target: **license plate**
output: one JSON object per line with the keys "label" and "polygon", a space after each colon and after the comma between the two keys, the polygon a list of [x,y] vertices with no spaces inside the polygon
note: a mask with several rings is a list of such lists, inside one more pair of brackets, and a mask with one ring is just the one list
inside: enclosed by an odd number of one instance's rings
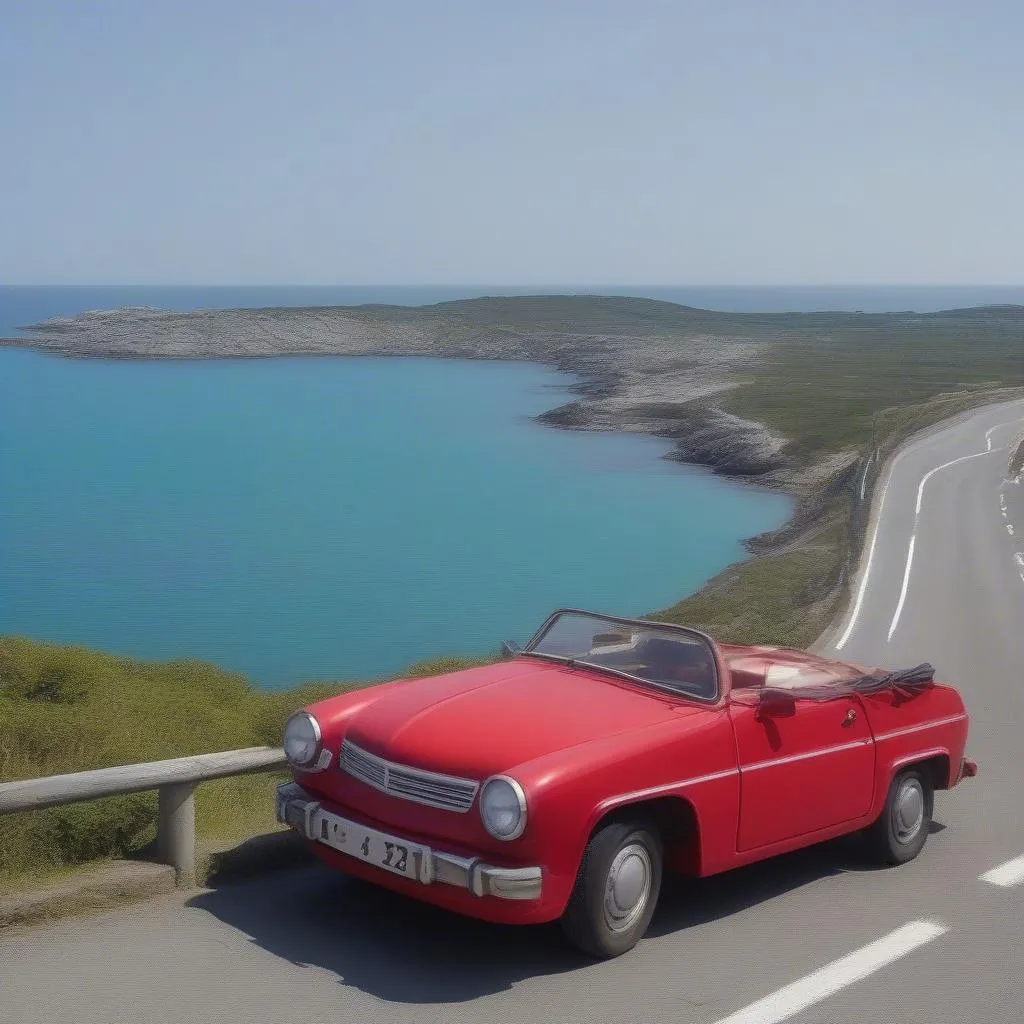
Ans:
{"label": "license plate", "polygon": [[314,834],[319,841],[338,851],[375,866],[410,879],[420,880],[424,861],[428,851],[426,847],[405,840],[358,824],[322,810],[317,812],[314,827]]}

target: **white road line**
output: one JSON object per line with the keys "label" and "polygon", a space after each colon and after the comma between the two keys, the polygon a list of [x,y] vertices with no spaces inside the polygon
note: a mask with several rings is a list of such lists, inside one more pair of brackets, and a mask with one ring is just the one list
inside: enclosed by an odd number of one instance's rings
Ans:
{"label": "white road line", "polygon": [[868,551],[867,560],[848,625],[842,636],[835,644],[837,650],[842,648],[850,637],[857,620],[868,582],[877,539],[882,518],[882,511],[885,499],[899,456],[893,460],[879,500],[878,512]]}
{"label": "white road line", "polygon": [[[875,546],[882,519],[882,511],[889,486],[894,475],[897,464],[906,456],[935,440],[929,437],[899,451],[892,459],[886,479],[879,498],[878,511],[868,551],[867,561],[847,627],[842,636],[835,644],[837,650],[842,648],[848,640],[856,623],[866,590],[874,554]],[[876,448],[875,454],[876,460],[880,449]]]}
{"label": "white road line", "polygon": [[1017,564],[1020,569],[1024,571],[1024,552],[1016,552],[1014,556]]}
{"label": "white road line", "polygon": [[[879,498],[878,510],[868,549],[868,556],[849,620],[845,630],[835,645],[836,650],[841,650],[847,642],[856,624],[866,591],[872,565],[876,543],[882,519],[882,512],[889,485],[895,473],[896,466],[903,457],[930,443],[934,438],[928,437],[900,451],[893,457],[886,480]],[[992,450],[990,445],[987,451],[955,459],[929,472],[919,487],[917,505],[919,512],[924,483],[933,472],[967,459],[987,454]],[[1006,424],[1000,424],[989,431],[997,429]],[[1013,481],[1019,485],[1020,476]]]}
{"label": "white road line", "polygon": [[912,565],[915,544],[916,534],[912,534],[909,545],[907,558],[903,580],[898,602],[887,636],[887,642],[891,639],[899,621],[906,597]]}
{"label": "white road line", "polygon": [[[984,456],[992,453],[991,447],[989,450],[957,458],[934,468],[926,473],[922,479],[918,489],[915,510],[915,516],[920,514],[921,507],[924,488],[926,483],[933,475],[941,470],[962,462],[975,458]],[[999,451],[1004,450],[1000,448],[994,451]]]}
{"label": "white road line", "polygon": [[1001,887],[1012,887],[1024,881],[1024,856],[1019,856],[996,867],[979,876],[979,880]]}
{"label": "white road line", "polygon": [[[898,624],[904,604],[908,587],[914,551],[916,532],[910,537],[904,576],[897,606],[890,627],[887,638],[887,642],[891,639]],[[936,472],[964,461],[983,456],[991,453],[991,448],[989,451],[977,453],[957,458],[932,469],[926,473],[922,479],[917,492],[914,529],[916,531],[922,504],[924,488],[927,482]],[[1008,526],[1008,529],[1012,535],[1012,528]]]}
{"label": "white road line", "polygon": [[1011,421],[1008,423],[998,424],[990,428],[985,435],[986,446],[987,450],[991,450],[992,446],[992,442],[991,437],[993,433],[1003,427],[1012,426],[1017,421]]}
{"label": "white road line", "polygon": [[1012,536],[1014,535],[1014,529],[1013,525],[1009,524],[1006,524],[1006,529],[1008,533]]}
{"label": "white road line", "polygon": [[917,921],[909,923],[881,938],[847,955],[721,1020],[717,1024],[776,1024],[836,993],[840,990],[868,976],[948,931],[947,926],[927,921]]}

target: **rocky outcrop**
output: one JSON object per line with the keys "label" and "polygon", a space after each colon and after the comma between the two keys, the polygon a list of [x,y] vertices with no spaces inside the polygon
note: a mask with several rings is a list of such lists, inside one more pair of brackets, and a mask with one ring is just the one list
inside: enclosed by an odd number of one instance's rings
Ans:
{"label": "rocky outcrop", "polygon": [[382,355],[526,361],[540,362],[577,377],[572,389],[578,399],[539,417],[546,424],[569,429],[625,431],[659,436],[674,442],[668,458],[706,466],[725,475],[754,478],[786,468],[785,439],[716,407],[714,397],[735,386],[735,373],[763,356],[778,333],[757,324],[757,336],[737,332],[737,317],[647,300],[573,296],[482,299],[420,307],[387,306],[206,310],[182,313],[145,307],[92,311],[73,317],[56,318],[31,328],[30,338],[15,341],[68,356],[137,359],[261,357],[292,355]]}
{"label": "rocky outcrop", "polygon": [[550,425],[579,430],[627,431],[663,437],[674,442],[668,457],[679,462],[701,465],[727,476],[756,478],[788,468],[790,464],[784,454],[786,439],[767,430],[763,425],[740,418],[700,399],[676,402],[623,404],[616,401],[598,402],[577,401],[541,414],[539,420]]}

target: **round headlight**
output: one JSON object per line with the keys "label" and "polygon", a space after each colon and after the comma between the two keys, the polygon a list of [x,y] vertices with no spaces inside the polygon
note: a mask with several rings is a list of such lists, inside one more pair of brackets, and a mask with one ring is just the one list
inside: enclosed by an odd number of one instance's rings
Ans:
{"label": "round headlight", "polygon": [[484,826],[490,835],[499,840],[511,840],[521,836],[526,826],[526,801],[523,789],[515,780],[505,776],[495,776],[486,781],[481,791],[480,802],[480,812]]}
{"label": "round headlight", "polygon": [[307,712],[302,711],[293,715],[286,724],[283,741],[284,752],[289,762],[294,766],[301,769],[310,769],[319,757],[321,746],[321,731],[315,718]]}

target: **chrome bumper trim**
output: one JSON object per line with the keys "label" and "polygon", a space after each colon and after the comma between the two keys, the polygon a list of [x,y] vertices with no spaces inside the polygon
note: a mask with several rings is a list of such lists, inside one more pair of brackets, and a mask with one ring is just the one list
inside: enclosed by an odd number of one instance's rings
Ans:
{"label": "chrome bumper trim", "polygon": [[[421,883],[426,884],[441,883],[465,889],[479,897],[489,896],[511,900],[534,900],[540,898],[542,891],[542,871],[541,867],[506,868],[485,864],[477,858],[467,858],[431,849],[421,872]],[[276,819],[281,823],[292,827],[308,840],[317,841],[313,825],[315,815],[320,809],[320,803],[295,782],[277,786],[275,802]]]}

